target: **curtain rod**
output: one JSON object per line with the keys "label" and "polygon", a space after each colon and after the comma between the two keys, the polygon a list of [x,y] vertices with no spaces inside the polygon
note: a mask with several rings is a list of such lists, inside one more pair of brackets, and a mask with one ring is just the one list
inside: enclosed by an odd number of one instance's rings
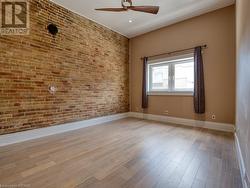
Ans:
{"label": "curtain rod", "polygon": [[[149,56],[148,57],[148,58],[153,57],[164,55],[176,53],[180,52],[194,49],[196,47],[191,47],[193,48],[190,48],[179,50],[174,51],[160,54]],[[202,50],[203,49],[206,49],[207,47],[206,43],[205,45],[201,45]],[[145,57],[140,58],[142,59]]]}

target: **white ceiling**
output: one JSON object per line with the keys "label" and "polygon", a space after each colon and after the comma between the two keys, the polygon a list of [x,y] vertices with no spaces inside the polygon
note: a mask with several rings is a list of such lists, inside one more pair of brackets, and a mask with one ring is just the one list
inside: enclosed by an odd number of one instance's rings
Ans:
{"label": "white ceiling", "polygon": [[[92,20],[113,30],[129,38],[172,24],[186,19],[206,13],[214,10],[234,4],[234,0],[134,0],[132,5],[155,5],[160,6],[160,10],[158,15],[152,15],[150,14],[132,11],[115,13],[111,12],[103,12],[95,11],[94,8],[113,7],[121,7],[121,0],[51,0],[54,2],[72,11]],[[130,18],[134,22],[129,23]]]}

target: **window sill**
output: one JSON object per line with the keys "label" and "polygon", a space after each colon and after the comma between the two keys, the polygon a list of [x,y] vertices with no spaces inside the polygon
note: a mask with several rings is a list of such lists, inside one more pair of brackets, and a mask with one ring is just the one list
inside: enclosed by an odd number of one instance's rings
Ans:
{"label": "window sill", "polygon": [[149,92],[147,93],[149,97],[150,96],[170,96],[168,95],[173,96],[194,96],[192,95],[195,93],[191,92],[186,91],[188,92],[182,91],[184,92]]}

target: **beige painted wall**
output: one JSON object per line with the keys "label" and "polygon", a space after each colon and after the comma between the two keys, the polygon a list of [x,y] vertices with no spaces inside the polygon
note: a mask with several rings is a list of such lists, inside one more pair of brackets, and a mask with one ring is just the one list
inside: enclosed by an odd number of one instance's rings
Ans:
{"label": "beige painted wall", "polygon": [[192,96],[149,96],[149,107],[146,113],[164,115],[164,111],[168,110],[170,116],[193,119],[198,119],[212,121],[211,115],[216,114],[216,122],[231,123],[235,122],[235,6],[230,6],[195,18],[184,21],[180,23],[157,30],[134,38],[130,40],[131,50],[131,55],[130,80],[131,84],[130,88],[131,98],[131,111],[142,111],[141,106],[142,61],[139,59],[144,56],[148,56],[196,46],[207,43],[208,47],[204,52],[205,85],[206,91],[206,114],[198,116],[194,113],[193,106],[193,100]]}
{"label": "beige painted wall", "polygon": [[237,94],[236,121],[237,133],[239,140],[246,168],[246,172],[249,180],[250,176],[250,20],[250,0],[237,0],[236,8],[236,12],[237,34]]}

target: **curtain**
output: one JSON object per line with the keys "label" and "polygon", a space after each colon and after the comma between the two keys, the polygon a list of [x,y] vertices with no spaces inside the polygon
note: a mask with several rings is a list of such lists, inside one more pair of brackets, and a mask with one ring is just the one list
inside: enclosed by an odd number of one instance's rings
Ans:
{"label": "curtain", "polygon": [[148,108],[148,102],[147,87],[146,79],[147,73],[147,63],[148,59],[149,58],[145,57],[143,59],[143,71],[142,86],[142,108],[144,109]]}
{"label": "curtain", "polygon": [[200,114],[206,113],[205,112],[205,97],[204,78],[203,63],[202,52],[202,48],[203,47],[199,46],[195,48],[194,55],[194,94],[194,105],[195,113]]}

